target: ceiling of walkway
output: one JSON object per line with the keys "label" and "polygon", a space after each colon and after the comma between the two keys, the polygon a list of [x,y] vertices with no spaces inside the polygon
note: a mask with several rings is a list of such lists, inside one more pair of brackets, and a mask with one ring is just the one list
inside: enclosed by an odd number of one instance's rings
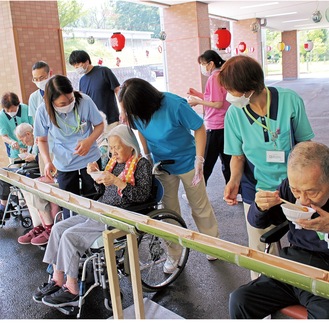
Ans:
{"label": "ceiling of walkway", "polygon": [[[241,20],[255,18],[261,18],[264,24],[266,20],[266,27],[270,29],[281,31],[298,30],[306,30],[322,28],[329,28],[329,1],[271,1],[273,0],[251,1],[247,0],[243,1],[237,1],[233,0],[229,1],[212,0],[208,1],[198,1],[208,4],[209,15],[216,17],[223,17],[234,20]],[[177,1],[177,0],[157,1],[139,1],[146,4],[150,4],[167,7],[188,2],[192,2],[196,0]],[[312,20],[312,15],[316,10],[320,11],[322,18],[320,22],[316,23]]]}

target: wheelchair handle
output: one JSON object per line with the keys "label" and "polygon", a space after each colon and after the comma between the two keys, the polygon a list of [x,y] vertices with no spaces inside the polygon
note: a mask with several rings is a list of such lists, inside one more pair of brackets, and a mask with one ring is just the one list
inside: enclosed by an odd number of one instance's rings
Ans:
{"label": "wheelchair handle", "polygon": [[154,164],[152,171],[153,174],[155,174],[160,171],[163,171],[169,174],[171,173],[169,172],[162,167],[163,165],[174,164],[175,162],[175,160],[162,160]]}

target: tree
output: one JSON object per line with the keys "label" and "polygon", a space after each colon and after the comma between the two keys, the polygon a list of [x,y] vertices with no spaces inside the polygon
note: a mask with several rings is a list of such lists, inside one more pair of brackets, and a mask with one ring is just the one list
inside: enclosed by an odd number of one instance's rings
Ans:
{"label": "tree", "polygon": [[115,23],[115,28],[125,30],[146,31],[150,31],[154,32],[153,37],[158,37],[160,33],[160,23],[159,8],[151,6],[143,5],[129,2],[121,1],[116,1],[115,11],[118,15],[118,19]]}
{"label": "tree", "polygon": [[76,21],[88,13],[89,12],[82,7],[84,7],[82,3],[80,1],[76,0],[72,0],[68,1],[64,0],[59,0],[58,2],[57,0],[58,6],[58,11],[60,23],[60,27],[63,28],[67,26],[73,27],[77,27],[75,25]]}

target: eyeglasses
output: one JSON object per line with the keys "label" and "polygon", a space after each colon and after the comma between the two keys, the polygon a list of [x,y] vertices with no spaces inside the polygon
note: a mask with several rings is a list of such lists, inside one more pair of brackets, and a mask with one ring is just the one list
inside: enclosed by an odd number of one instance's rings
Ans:
{"label": "eyeglasses", "polygon": [[32,78],[32,82],[40,82],[47,79],[48,78],[48,74],[47,76],[43,76],[36,78]]}
{"label": "eyeglasses", "polygon": [[300,197],[302,194],[307,196],[309,199],[313,199],[317,197],[321,192],[321,190],[308,190],[304,191],[293,188],[290,185],[290,189],[293,194]]}

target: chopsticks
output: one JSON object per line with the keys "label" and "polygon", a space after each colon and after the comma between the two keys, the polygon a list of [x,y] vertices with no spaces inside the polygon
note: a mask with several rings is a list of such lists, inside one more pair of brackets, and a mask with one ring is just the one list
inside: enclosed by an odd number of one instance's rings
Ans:
{"label": "chopsticks", "polygon": [[300,206],[290,202],[284,199],[280,198],[281,201],[287,204],[291,205],[300,210],[304,212],[308,212],[308,208],[306,207]]}
{"label": "chopsticks", "polygon": [[[295,207],[295,208],[300,210],[304,212],[308,212],[308,208],[306,207],[300,206],[286,200],[281,198],[280,196],[280,200],[285,203]],[[265,191],[265,190],[258,188],[256,189],[259,191]]]}

